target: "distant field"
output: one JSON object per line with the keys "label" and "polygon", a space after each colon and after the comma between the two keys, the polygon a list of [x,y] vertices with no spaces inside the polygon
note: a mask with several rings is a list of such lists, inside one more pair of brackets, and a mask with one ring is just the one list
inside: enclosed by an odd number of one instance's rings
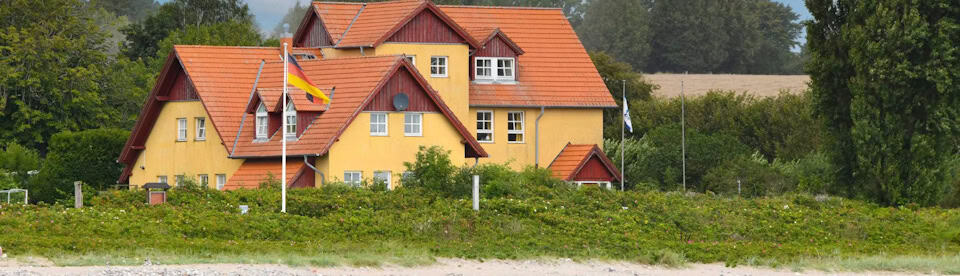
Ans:
{"label": "distant field", "polygon": [[661,87],[653,92],[655,96],[672,97],[679,96],[681,92],[681,79],[684,86],[684,94],[691,96],[701,96],[711,90],[720,90],[744,92],[761,97],[774,96],[778,95],[782,89],[797,93],[806,90],[809,76],[805,75],[743,75],[721,74],[645,74],[643,78],[652,83],[656,84]]}

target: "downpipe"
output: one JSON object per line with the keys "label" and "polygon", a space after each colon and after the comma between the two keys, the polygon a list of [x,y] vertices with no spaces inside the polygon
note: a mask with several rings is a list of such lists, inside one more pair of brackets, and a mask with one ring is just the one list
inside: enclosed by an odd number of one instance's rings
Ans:
{"label": "downpipe", "polygon": [[545,107],[541,105],[539,114],[537,117],[535,121],[535,168],[540,168],[539,165],[539,159],[540,161],[539,154],[539,123],[545,111]]}

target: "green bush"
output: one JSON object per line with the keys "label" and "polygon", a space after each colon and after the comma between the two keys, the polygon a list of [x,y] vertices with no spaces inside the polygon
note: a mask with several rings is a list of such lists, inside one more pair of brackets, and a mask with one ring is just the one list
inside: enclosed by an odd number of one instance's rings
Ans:
{"label": "green bush", "polygon": [[74,181],[83,181],[87,190],[94,191],[106,189],[116,182],[124,166],[116,161],[130,132],[117,129],[93,129],[77,132],[62,132],[55,135],[50,139],[47,157],[40,172],[29,186],[31,200],[50,203],[60,199],[72,198]]}
{"label": "green bush", "polygon": [[[227,254],[294,252],[302,255],[335,254],[373,248],[379,254],[392,255],[411,250],[427,253],[430,257],[491,258],[518,258],[561,257],[580,259],[612,259],[676,265],[685,261],[742,263],[751,258],[775,259],[782,262],[820,256],[855,257],[888,252],[904,255],[935,255],[960,250],[960,243],[956,243],[956,225],[960,224],[960,210],[929,208],[889,208],[854,200],[800,195],[739,199],[701,194],[649,192],[617,192],[594,188],[569,190],[544,196],[484,198],[479,212],[472,212],[470,200],[435,196],[418,189],[399,189],[385,193],[334,185],[313,189],[288,190],[288,214],[279,214],[280,192],[272,189],[220,191],[211,189],[169,191],[167,205],[146,206],[144,191],[112,191],[94,198],[90,208],[77,209],[54,206],[4,206],[0,211],[0,242],[10,254],[50,256],[126,253],[129,258],[148,251],[199,256]],[[249,213],[241,215],[237,205],[249,205]]]}
{"label": "green bush", "polygon": [[[712,134],[705,134],[693,128],[686,128],[686,165],[687,189],[704,193],[706,189],[702,180],[708,171],[728,161],[749,153],[748,148],[730,135],[718,133]],[[666,191],[682,189],[682,169],[681,128],[679,124],[670,124],[651,130],[645,138],[649,140],[653,148],[648,158],[643,158],[646,162],[640,164],[642,174],[652,178],[652,182],[658,183],[661,190]]]}
{"label": "green bush", "polygon": [[450,161],[449,152],[438,146],[425,147],[421,145],[416,157],[416,161],[412,163],[408,162],[403,163],[407,171],[411,173],[411,176],[403,179],[403,187],[425,190],[447,196],[458,197],[467,196],[470,192],[470,186],[465,185],[464,179],[453,179],[456,173],[458,168]]}
{"label": "green bush", "polygon": [[752,197],[782,194],[786,192],[795,190],[793,181],[769,164],[758,153],[751,156],[741,156],[723,163],[722,165],[713,168],[708,171],[703,180],[707,190],[724,195],[737,195],[745,197]]}
{"label": "green bush", "polygon": [[30,172],[39,169],[41,161],[38,153],[34,150],[27,148],[15,143],[11,143],[6,145],[3,151],[0,151],[0,190],[4,187],[11,188],[26,187],[31,177]]}

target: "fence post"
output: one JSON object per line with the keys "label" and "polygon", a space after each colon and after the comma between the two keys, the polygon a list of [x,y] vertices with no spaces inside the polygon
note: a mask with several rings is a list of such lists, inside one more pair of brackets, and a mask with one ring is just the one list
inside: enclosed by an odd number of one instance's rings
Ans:
{"label": "fence post", "polygon": [[74,182],[75,192],[75,208],[82,208],[83,206],[82,184],[82,181],[76,181]]}
{"label": "fence post", "polygon": [[473,199],[473,210],[478,212],[479,208],[479,175],[473,175],[473,193],[472,191]]}

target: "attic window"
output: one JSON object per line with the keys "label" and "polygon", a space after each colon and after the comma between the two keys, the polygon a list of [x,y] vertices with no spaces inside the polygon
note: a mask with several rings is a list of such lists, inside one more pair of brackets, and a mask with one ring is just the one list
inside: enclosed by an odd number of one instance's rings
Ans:
{"label": "attic window", "polygon": [[258,108],[256,112],[256,139],[266,139],[268,130],[268,114],[265,106],[262,102]]}
{"label": "attic window", "polygon": [[294,58],[295,58],[298,60],[312,60],[317,59],[316,55],[310,54],[294,54]]}
{"label": "attic window", "polygon": [[478,57],[475,61],[475,76],[476,80],[485,81],[515,81],[515,58],[500,58]]}
{"label": "attic window", "polygon": [[297,113],[294,105],[292,99],[288,99],[286,113],[286,125],[284,133],[287,140],[297,140]]}

